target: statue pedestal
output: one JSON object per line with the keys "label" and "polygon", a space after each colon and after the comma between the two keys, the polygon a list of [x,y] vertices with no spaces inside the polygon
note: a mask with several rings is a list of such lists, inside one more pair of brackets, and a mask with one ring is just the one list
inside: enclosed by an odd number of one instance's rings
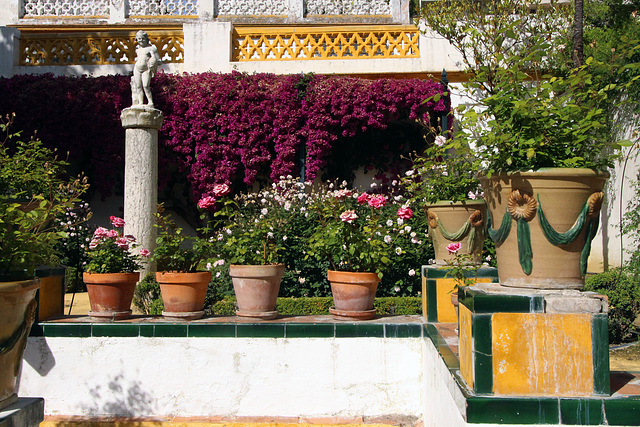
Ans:
{"label": "statue pedestal", "polygon": [[9,426],[32,427],[40,426],[38,425],[44,421],[44,398],[18,398],[16,402],[0,410],[0,426]]}
{"label": "statue pedestal", "polygon": [[459,306],[460,372],[470,389],[479,395],[514,396],[541,396],[572,397],[609,395],[608,308],[606,297],[594,292],[543,290],[504,287],[498,284],[477,284],[472,287],[462,288],[459,295]]}
{"label": "statue pedestal", "polygon": [[[163,117],[162,111],[143,105],[123,109],[121,116],[122,125],[126,130],[125,157],[125,178],[124,207],[125,233],[135,236],[139,245],[138,250],[144,248],[154,251],[156,243],[155,214],[157,210],[158,141],[158,130],[162,127]],[[147,264],[141,273],[141,277],[154,270],[152,265]]]}

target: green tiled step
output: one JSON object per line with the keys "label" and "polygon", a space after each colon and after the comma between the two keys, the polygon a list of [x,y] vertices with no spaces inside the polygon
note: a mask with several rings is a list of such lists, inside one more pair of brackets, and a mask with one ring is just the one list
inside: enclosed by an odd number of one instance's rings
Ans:
{"label": "green tiled step", "polygon": [[395,324],[378,323],[374,324],[357,323],[203,323],[98,323],[43,322],[32,327],[31,336],[79,338],[90,337],[161,337],[174,338],[183,337],[248,338],[357,338],[361,337],[380,338],[422,338],[422,324],[417,323]]}

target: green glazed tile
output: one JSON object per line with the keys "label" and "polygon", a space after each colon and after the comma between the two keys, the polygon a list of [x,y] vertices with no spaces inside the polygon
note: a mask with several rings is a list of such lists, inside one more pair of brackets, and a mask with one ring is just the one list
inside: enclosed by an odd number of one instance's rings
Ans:
{"label": "green glazed tile", "polygon": [[483,267],[478,269],[477,273],[477,277],[480,278],[489,278],[494,279],[497,283],[498,277],[498,272],[497,268],[493,267]]}
{"label": "green glazed tile", "polygon": [[601,395],[610,395],[609,349],[608,328],[608,314],[598,314],[593,316],[592,321],[592,358],[593,356],[594,393]]}
{"label": "green glazed tile", "polygon": [[237,337],[266,338],[285,338],[285,325],[280,323],[276,324],[261,323],[259,324],[246,324],[240,323],[236,325],[237,333]]}
{"label": "green glazed tile", "polygon": [[187,337],[188,329],[188,324],[179,324],[163,323],[161,324],[156,324],[154,328],[154,337]]}
{"label": "green glazed tile", "polygon": [[429,278],[426,282],[427,314],[427,322],[438,322],[437,301],[437,282]]}
{"label": "green glazed tile", "polygon": [[140,337],[154,337],[155,334],[154,331],[155,326],[153,325],[145,324],[141,324],[140,327]]}
{"label": "green glazed tile", "polygon": [[474,346],[474,351],[480,352],[488,355],[492,355],[492,333],[491,314],[481,314],[472,316],[472,335]]}
{"label": "green glazed tile", "polygon": [[629,398],[622,398],[620,399],[605,399],[604,401],[606,418],[609,425],[628,426],[640,426],[640,400]]}
{"label": "green glazed tile", "polygon": [[334,324],[329,324],[322,323],[318,324],[285,324],[285,336],[288,338],[330,338],[335,337]]}
{"label": "green glazed tile", "polygon": [[49,337],[73,337],[84,338],[92,336],[92,324],[43,324],[44,336]]}
{"label": "green glazed tile", "polygon": [[335,336],[342,338],[369,337],[384,338],[384,324],[376,324],[356,323],[352,324],[346,323],[337,323],[335,326]]}
{"label": "green glazed tile", "polygon": [[432,324],[428,323],[423,325],[423,336],[424,336],[430,339],[435,343],[437,342],[439,335],[439,334],[436,327]]}
{"label": "green glazed tile", "polygon": [[480,353],[474,351],[474,391],[480,394],[489,394],[493,393],[493,373],[492,356]]}
{"label": "green glazed tile", "polygon": [[236,324],[221,324],[223,323],[209,324],[195,323],[188,326],[188,337],[211,337],[234,338],[236,335]]}
{"label": "green glazed tile", "polygon": [[604,416],[604,412],[603,401],[599,399],[560,399],[560,416],[562,424],[577,425],[603,425],[605,421]]}
{"label": "green glazed tile", "polygon": [[127,324],[118,324],[114,323],[104,324],[100,324],[96,323],[91,325],[92,327],[92,336],[97,337],[139,337],[139,325],[126,323]]}
{"label": "green glazed tile", "polygon": [[31,337],[40,337],[44,336],[44,329],[42,325],[38,323],[34,323],[31,328],[29,335]]}
{"label": "green glazed tile", "polygon": [[484,397],[471,397],[467,399],[467,423],[474,423],[524,424],[559,424],[559,416],[558,401],[554,399],[526,398],[506,398]]}
{"label": "green glazed tile", "polygon": [[422,324],[384,324],[385,332],[385,337],[390,338],[418,338],[422,336]]}
{"label": "green glazed tile", "polygon": [[527,313],[532,312],[542,312],[544,305],[544,298],[540,296],[499,295],[478,294],[474,295],[473,312],[478,313],[508,312],[512,313],[517,312]]}

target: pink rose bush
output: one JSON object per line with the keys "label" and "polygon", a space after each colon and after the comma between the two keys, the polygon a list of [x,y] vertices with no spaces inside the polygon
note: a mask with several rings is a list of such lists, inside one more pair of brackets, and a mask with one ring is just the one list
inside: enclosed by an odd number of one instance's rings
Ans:
{"label": "pink rose bush", "polygon": [[402,196],[399,188],[381,189],[374,185],[369,192],[360,192],[346,187],[344,181],[341,185],[325,184],[314,196],[309,209],[317,219],[317,225],[309,240],[309,254],[319,260],[327,260],[333,270],[369,272],[375,272],[381,275],[408,251],[402,249],[398,252],[398,244],[416,246],[422,243],[424,231],[420,237],[412,228],[411,221],[414,215],[406,199]]}
{"label": "pink rose bush", "polygon": [[149,251],[141,248],[138,254],[132,253],[131,250],[136,248],[136,238],[131,235],[124,235],[120,229],[124,227],[125,222],[121,217],[110,216],[111,225],[115,228],[109,229],[102,227],[96,228],[87,249],[87,253],[88,261],[84,271],[91,273],[130,273],[141,269],[141,260],[149,256]]}
{"label": "pink rose bush", "polygon": [[461,243],[459,242],[448,244],[446,248],[449,254],[455,254],[459,251],[461,247]]}

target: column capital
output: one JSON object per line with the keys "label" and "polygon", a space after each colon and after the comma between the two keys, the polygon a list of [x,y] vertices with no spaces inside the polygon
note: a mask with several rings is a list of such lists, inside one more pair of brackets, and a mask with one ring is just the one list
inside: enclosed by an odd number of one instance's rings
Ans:
{"label": "column capital", "polygon": [[149,128],[159,130],[163,123],[163,115],[162,111],[148,106],[133,106],[122,110],[121,115],[121,120],[123,128],[127,129],[132,128]]}

